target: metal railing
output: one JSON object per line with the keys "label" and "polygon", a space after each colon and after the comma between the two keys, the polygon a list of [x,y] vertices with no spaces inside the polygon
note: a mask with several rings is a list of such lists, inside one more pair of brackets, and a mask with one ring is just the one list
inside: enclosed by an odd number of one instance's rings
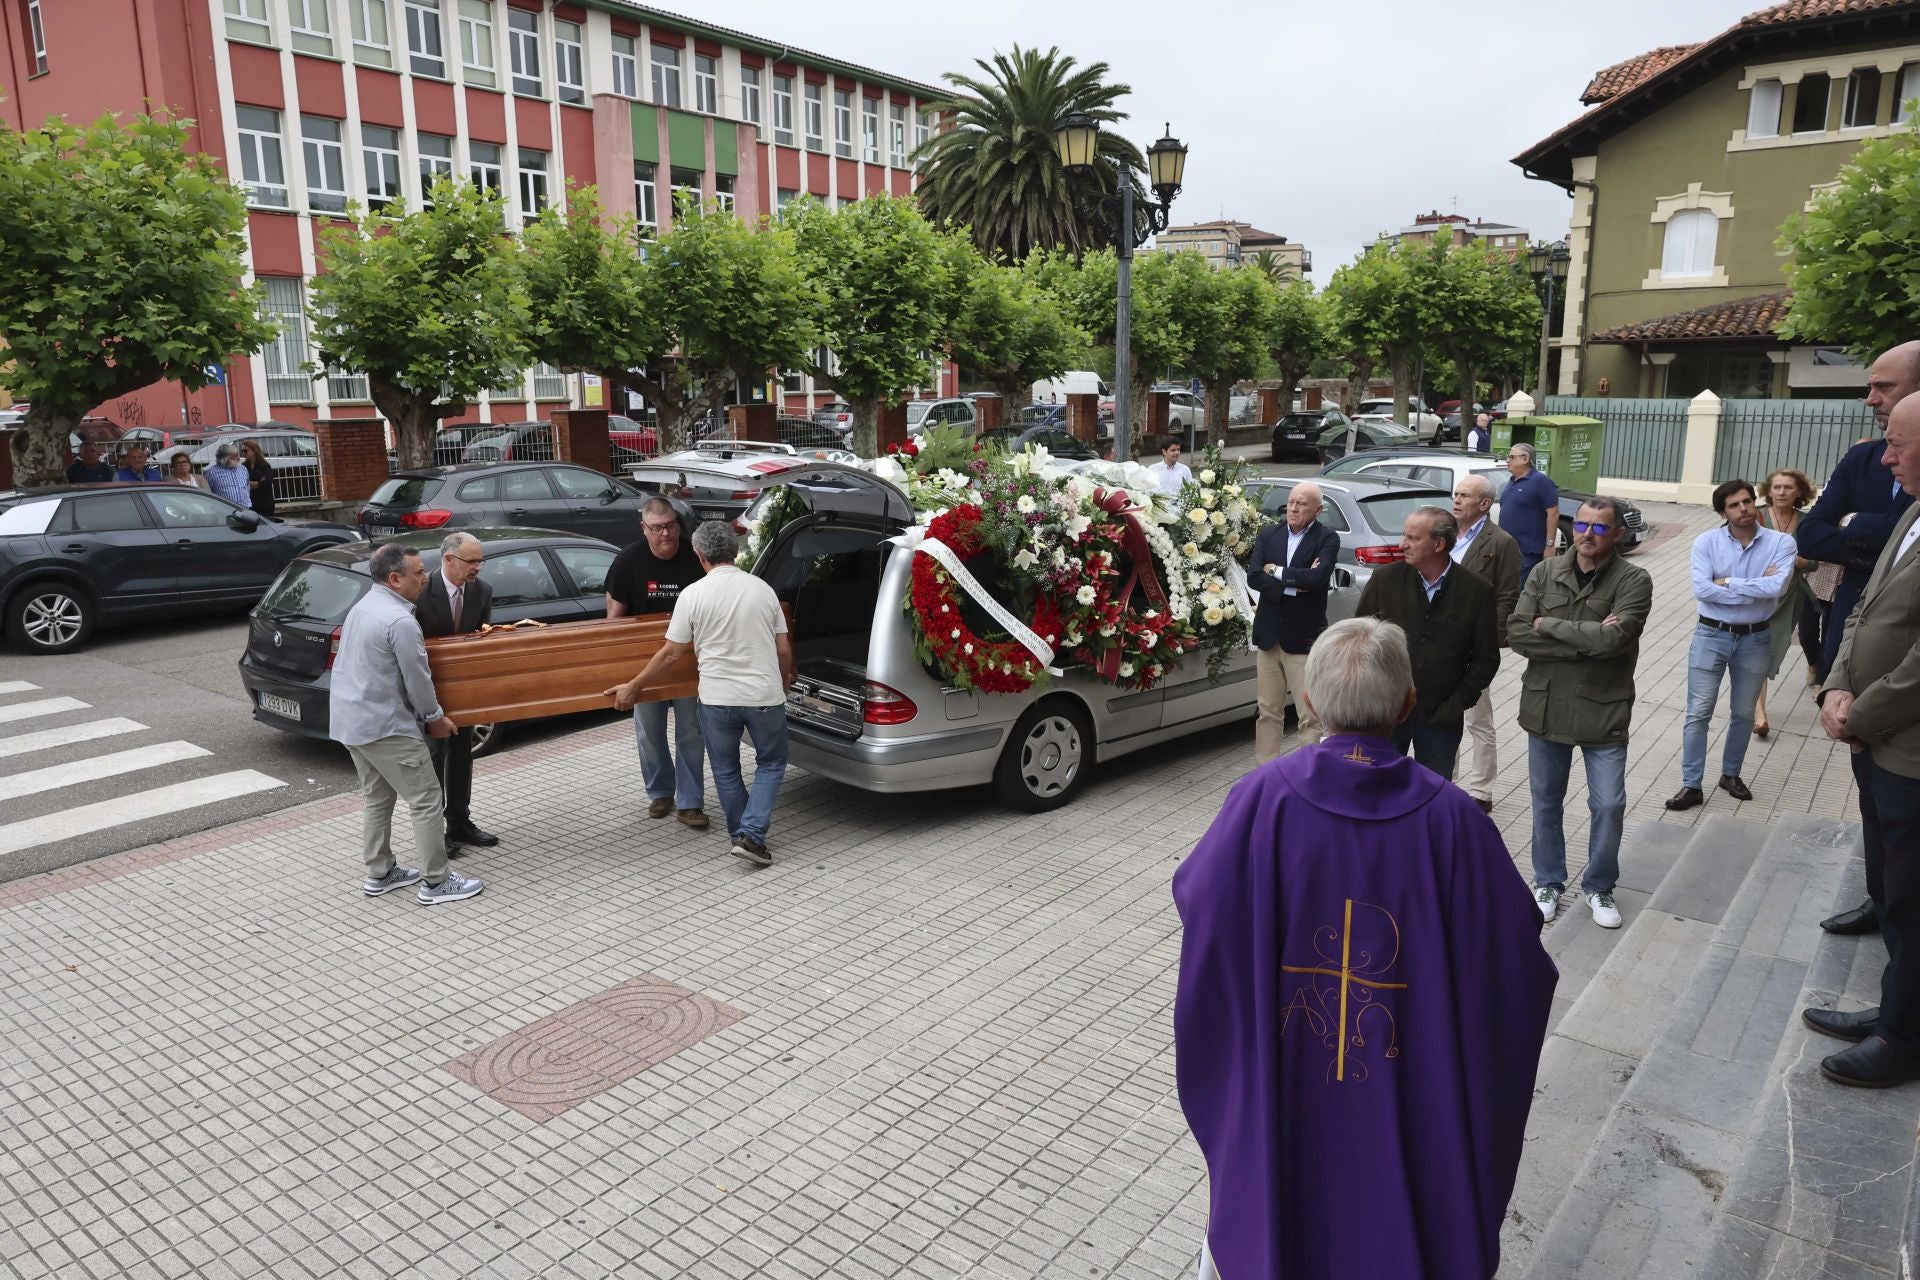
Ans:
{"label": "metal railing", "polygon": [[1599,420],[1606,425],[1600,473],[1605,477],[1653,482],[1678,483],[1682,475],[1689,401],[1682,399],[1635,399],[1631,398],[1548,396],[1544,413],[1585,415]]}
{"label": "metal railing", "polygon": [[1713,472],[1716,481],[1742,477],[1759,486],[1771,470],[1795,467],[1810,477],[1817,486],[1823,484],[1852,443],[1879,434],[1871,409],[1861,400],[1726,400],[1723,404]]}

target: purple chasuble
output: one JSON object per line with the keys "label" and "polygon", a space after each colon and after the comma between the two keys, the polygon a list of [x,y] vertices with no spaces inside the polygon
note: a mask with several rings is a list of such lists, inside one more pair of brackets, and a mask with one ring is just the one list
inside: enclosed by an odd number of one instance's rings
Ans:
{"label": "purple chasuble", "polygon": [[1241,780],[1171,885],[1184,930],[1175,1017],[1177,1083],[1184,1112],[1209,1168],[1211,1211],[1207,1243],[1222,1280],[1340,1277],[1486,1279],[1498,1269],[1500,1225],[1513,1188],[1557,971],[1539,941],[1541,918],[1494,824],[1464,793],[1377,738],[1339,735],[1258,767]]}

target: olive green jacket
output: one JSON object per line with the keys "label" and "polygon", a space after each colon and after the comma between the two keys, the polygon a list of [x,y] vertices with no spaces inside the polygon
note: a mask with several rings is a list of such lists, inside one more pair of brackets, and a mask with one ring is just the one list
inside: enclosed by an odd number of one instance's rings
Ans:
{"label": "olive green jacket", "polygon": [[1904,777],[1920,778],[1920,549],[1911,549],[1895,563],[1902,540],[1920,513],[1920,504],[1913,504],[1896,525],[1851,616],[1847,620],[1837,656],[1823,691],[1844,690],[1856,695],[1847,720],[1848,731],[1867,746],[1877,766]]}
{"label": "olive green jacket", "polygon": [[1575,577],[1576,557],[1571,550],[1539,562],[1523,586],[1508,629],[1511,650],[1527,659],[1518,722],[1526,732],[1559,743],[1586,746],[1624,745],[1628,741],[1639,640],[1652,606],[1651,576],[1615,552],[1601,565],[1589,585],[1580,588]]}

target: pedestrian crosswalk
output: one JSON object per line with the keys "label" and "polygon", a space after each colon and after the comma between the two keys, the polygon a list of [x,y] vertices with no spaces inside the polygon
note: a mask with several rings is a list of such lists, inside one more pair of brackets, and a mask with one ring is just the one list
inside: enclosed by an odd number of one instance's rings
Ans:
{"label": "pedestrian crosswalk", "polygon": [[[145,723],[125,717],[96,715],[93,705],[22,680],[0,681],[0,879],[7,878],[9,858],[122,827],[181,814],[282,787],[283,781],[252,768],[222,769],[209,749],[150,729]],[[207,761],[217,766],[215,772],[204,772]]]}

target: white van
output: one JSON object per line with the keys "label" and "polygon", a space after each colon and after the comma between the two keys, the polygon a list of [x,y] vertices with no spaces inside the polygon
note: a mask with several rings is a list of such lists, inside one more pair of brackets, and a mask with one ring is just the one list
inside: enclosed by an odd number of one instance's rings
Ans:
{"label": "white van", "polygon": [[1108,387],[1098,375],[1090,371],[1069,371],[1056,378],[1037,380],[1032,387],[1033,403],[1064,403],[1068,394],[1092,394],[1104,398],[1109,395]]}

